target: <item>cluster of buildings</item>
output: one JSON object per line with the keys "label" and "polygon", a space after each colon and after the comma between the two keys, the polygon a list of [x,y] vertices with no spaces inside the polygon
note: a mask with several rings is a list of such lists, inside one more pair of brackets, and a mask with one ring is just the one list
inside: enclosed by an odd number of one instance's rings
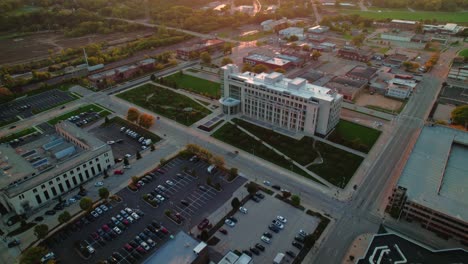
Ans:
{"label": "cluster of buildings", "polygon": [[55,125],[55,133],[41,136],[30,142],[15,148],[7,144],[0,144],[0,211],[2,215],[12,212],[19,215],[29,215],[61,196],[73,190],[83,183],[91,180],[115,164],[113,154],[110,146],[69,122],[65,121]]}
{"label": "cluster of buildings", "polygon": [[468,157],[468,132],[440,126],[429,126],[423,128],[403,171],[396,187],[393,191],[387,210],[393,217],[419,222],[423,228],[430,230],[446,238],[453,238],[465,244],[468,244],[468,196],[466,191],[468,170],[466,163],[466,157]]}
{"label": "cluster of buildings", "polygon": [[364,62],[366,62],[370,61],[373,56],[373,52],[370,50],[365,50],[352,46],[343,46],[345,47],[339,49],[337,54],[338,56],[346,59]]}
{"label": "cluster of buildings", "polygon": [[344,100],[349,101],[353,101],[362,91],[368,84],[371,79],[376,74],[377,70],[376,68],[358,65],[349,71],[343,76],[336,76],[326,83],[324,86],[328,88],[336,90],[339,93],[343,95]]}
{"label": "cluster of buildings", "polygon": [[151,58],[149,58],[133,64],[127,65],[122,66],[117,68],[96,73],[89,76],[88,75],[88,79],[93,86],[97,88],[103,88],[108,86],[142,74],[143,73],[148,72],[154,70],[155,66],[156,60]]}
{"label": "cluster of buildings", "polygon": [[223,97],[219,100],[223,107],[223,112],[228,115],[240,115],[249,119],[257,120],[270,126],[296,134],[315,134],[326,135],[338,124],[343,96],[332,89],[311,84],[302,78],[289,79],[279,72],[257,74],[249,72],[241,73],[236,65],[230,64],[222,67],[222,85]]}
{"label": "cluster of buildings", "polygon": [[452,35],[456,34],[465,28],[454,23],[448,23],[444,25],[436,25],[424,24],[424,25],[417,21],[407,20],[394,19],[387,23],[375,22],[375,25],[379,26],[386,27],[393,29],[397,29],[409,31],[416,31],[418,27],[421,27],[423,33],[427,33],[444,34],[448,35]]}
{"label": "cluster of buildings", "polygon": [[195,58],[197,58],[201,53],[206,52],[213,52],[218,51],[223,49],[224,47],[225,42],[223,40],[217,39],[205,39],[207,40],[203,40],[200,42],[192,45],[192,46],[180,48],[176,50],[177,58],[184,60],[189,60]]}
{"label": "cluster of buildings", "polygon": [[417,80],[414,80],[412,75],[395,74],[391,72],[391,68],[387,67],[381,67],[376,73],[374,77],[370,80],[369,89],[371,92],[375,92],[384,95],[400,99],[407,99],[412,93],[418,84]]}

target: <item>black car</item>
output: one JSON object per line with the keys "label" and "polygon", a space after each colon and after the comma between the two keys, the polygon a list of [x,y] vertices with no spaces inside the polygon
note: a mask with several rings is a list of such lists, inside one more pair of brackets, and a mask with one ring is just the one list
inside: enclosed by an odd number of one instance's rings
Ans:
{"label": "black car", "polygon": [[302,249],[303,245],[302,247],[302,244],[296,241],[293,241],[292,244],[293,246],[299,249]]}
{"label": "black car", "polygon": [[261,251],[264,251],[265,249],[265,247],[259,243],[258,243],[254,246]]}
{"label": "black car", "polygon": [[261,199],[265,198],[265,194],[264,196],[263,194],[259,192],[255,194],[255,197],[257,197]]}
{"label": "black car", "polygon": [[150,236],[154,234],[147,228],[144,229],[144,234],[148,236]]}
{"label": "black car", "polygon": [[232,222],[237,223],[238,222],[237,218],[236,218],[233,216],[226,218],[232,221]]}
{"label": "black car", "polygon": [[134,248],[138,247],[138,244],[134,241],[129,241],[128,244]]}
{"label": "black car", "polygon": [[8,248],[13,248],[11,247],[18,246],[20,243],[20,241],[16,239],[8,243]]}
{"label": "black car", "polygon": [[49,210],[45,212],[45,215],[55,215],[56,211],[54,210]]}
{"label": "black car", "polygon": [[252,257],[252,253],[251,252],[247,250],[243,250],[242,253],[243,253],[251,257]]}
{"label": "black car", "polygon": [[154,232],[152,233],[156,232],[156,229],[151,225],[148,225],[147,228],[148,229],[152,232]]}
{"label": "black car", "polygon": [[281,190],[281,187],[278,185],[272,185],[272,188],[277,190]]}
{"label": "black car", "polygon": [[117,259],[113,257],[110,257],[106,260],[110,263],[113,264],[118,263],[118,260]]}
{"label": "black car", "polygon": [[117,252],[113,252],[112,254],[112,258],[113,257],[117,260],[119,261],[120,260],[123,258],[121,254]]}
{"label": "black car", "polygon": [[268,227],[270,230],[276,233],[278,233],[280,229],[276,226],[272,224],[271,223]]}
{"label": "black car", "polygon": [[252,196],[251,199],[256,202],[258,202],[256,203],[260,202],[260,198],[256,197],[257,196]]}
{"label": "black car", "polygon": [[104,235],[102,236],[105,240],[109,241],[113,239],[112,238],[108,233],[104,233],[106,234],[102,234]]}
{"label": "black car", "polygon": [[298,235],[296,236],[295,236],[294,240],[298,241],[299,242],[304,243],[304,237],[303,237],[299,235]]}
{"label": "black car", "polygon": [[294,252],[290,251],[286,251],[286,254],[292,258],[295,258],[296,256]]}
{"label": "black car", "polygon": [[181,200],[181,204],[187,206],[189,206],[189,202],[185,200]]}
{"label": "black car", "polygon": [[39,222],[44,220],[45,219],[41,216],[39,216],[35,218],[34,221]]}
{"label": "black car", "polygon": [[273,236],[272,234],[268,232],[264,232],[263,235],[263,236],[267,237],[271,239]]}
{"label": "black car", "polygon": [[259,255],[260,253],[260,251],[256,248],[250,248],[250,251],[256,255]]}
{"label": "black car", "polygon": [[140,238],[145,241],[146,240],[148,239],[148,236],[142,232],[139,234],[139,236]]}
{"label": "black car", "polygon": [[53,209],[57,211],[65,209],[64,208],[64,207],[62,203],[58,203],[60,204],[55,205]]}
{"label": "black car", "polygon": [[138,236],[136,236],[134,241],[138,244],[142,244],[140,243],[144,241]]}
{"label": "black car", "polygon": [[151,224],[154,226],[152,227],[159,228],[157,229],[161,228],[160,222],[159,224],[157,221],[153,220]]}

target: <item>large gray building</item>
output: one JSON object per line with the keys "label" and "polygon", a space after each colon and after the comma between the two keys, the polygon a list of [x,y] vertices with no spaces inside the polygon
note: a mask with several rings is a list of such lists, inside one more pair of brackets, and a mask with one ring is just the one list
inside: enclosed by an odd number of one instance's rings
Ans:
{"label": "large gray building", "polygon": [[110,146],[77,127],[72,123],[66,121],[57,124],[55,133],[43,136],[29,143],[14,148],[7,144],[0,145],[0,212],[4,214],[12,212],[19,214],[31,214],[36,210],[62,195],[76,188],[83,183],[92,179],[115,164]]}
{"label": "large gray building", "polygon": [[283,74],[277,72],[256,74],[251,72],[240,73],[236,65],[229,64],[222,68],[222,88],[223,96],[220,100],[225,114],[232,115],[238,114],[292,132],[307,135],[316,134],[326,135],[338,124],[343,97],[332,89],[310,84],[304,78],[297,78],[291,79],[285,78]]}

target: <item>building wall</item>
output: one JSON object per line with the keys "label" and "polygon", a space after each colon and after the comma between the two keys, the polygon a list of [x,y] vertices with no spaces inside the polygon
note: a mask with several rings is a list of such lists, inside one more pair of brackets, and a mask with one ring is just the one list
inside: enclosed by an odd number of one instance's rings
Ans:
{"label": "building wall", "polygon": [[403,99],[405,99],[409,97],[410,95],[410,90],[408,89],[402,89],[397,87],[393,87],[390,85],[388,87],[386,95],[392,97]]}
{"label": "building wall", "polygon": [[411,38],[414,36],[397,36],[399,35],[388,34],[382,33],[381,35],[381,39],[395,41],[407,42],[411,42]]}
{"label": "building wall", "polygon": [[54,199],[76,188],[83,183],[91,180],[102,173],[102,171],[109,168],[114,165],[114,158],[111,149],[109,151],[96,156],[89,160],[64,172],[45,182],[40,183],[36,186],[14,197],[9,197],[4,193],[2,193],[2,200],[8,204],[5,208],[10,208],[18,214],[28,213],[25,210],[23,205],[28,204],[31,211],[48,204]]}

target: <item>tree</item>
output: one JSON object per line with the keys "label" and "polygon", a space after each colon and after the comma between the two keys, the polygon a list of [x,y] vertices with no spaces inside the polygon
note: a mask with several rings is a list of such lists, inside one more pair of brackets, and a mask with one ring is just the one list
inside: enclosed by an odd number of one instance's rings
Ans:
{"label": "tree", "polygon": [[415,32],[416,30],[416,33],[423,33],[423,24],[419,22],[416,24]]}
{"label": "tree", "polygon": [[242,72],[251,72],[252,70],[252,66],[250,64],[244,63],[242,68]]}
{"label": "tree", "polygon": [[209,238],[209,235],[207,230],[205,229],[203,230],[202,231],[200,235],[200,238],[201,240],[206,242]]}
{"label": "tree", "polygon": [[105,118],[105,122],[103,123],[107,123],[105,124],[109,123],[109,119],[107,115]]}
{"label": "tree", "polygon": [[223,49],[223,53],[226,54],[231,54],[232,52],[232,48],[233,48],[231,43],[227,42],[224,45]]}
{"label": "tree", "polygon": [[132,107],[128,109],[127,116],[127,120],[131,122],[135,122],[136,123],[138,121],[140,114],[139,110],[133,107]]}
{"label": "tree", "polygon": [[108,196],[109,198],[110,193],[108,189],[104,187],[103,187],[98,190],[99,196],[102,199],[107,200]]}
{"label": "tree", "polygon": [[125,157],[124,160],[124,165],[127,166],[129,165],[129,161],[127,157]]}
{"label": "tree", "polygon": [[136,154],[136,159],[138,160],[142,158],[140,151],[137,151]]}
{"label": "tree", "polygon": [[0,87],[0,103],[6,102],[12,100],[14,97],[14,95],[8,88],[4,87]]}
{"label": "tree", "polygon": [[45,224],[42,224],[35,226],[34,230],[34,234],[38,239],[42,239],[45,238],[49,230],[48,226]]}
{"label": "tree", "polygon": [[291,195],[291,193],[287,191],[283,191],[282,193],[282,197],[285,199],[289,198]]}
{"label": "tree", "polygon": [[320,51],[316,50],[314,50],[311,55],[312,59],[314,60],[318,60],[321,55],[322,55]]}
{"label": "tree", "polygon": [[58,218],[59,223],[63,223],[62,224],[67,222],[71,219],[71,215],[70,214],[68,211],[65,211],[59,215]]}
{"label": "tree", "polygon": [[224,57],[221,62],[221,64],[222,66],[233,63],[232,59],[228,57]]}
{"label": "tree", "polygon": [[211,64],[211,55],[207,52],[203,52],[200,54],[200,58],[204,64]]}
{"label": "tree", "polygon": [[80,201],[80,208],[85,211],[90,211],[92,209],[93,203],[92,199],[88,197],[83,197]]}
{"label": "tree", "polygon": [[132,176],[131,179],[131,180],[133,184],[137,184],[137,183],[139,180],[140,179],[136,176]]}
{"label": "tree", "polygon": [[251,182],[247,185],[247,190],[249,194],[253,195],[254,194],[258,191],[258,187],[255,183]]}
{"label": "tree", "polygon": [[153,125],[155,120],[154,118],[155,117],[149,114],[145,113],[141,115],[140,114],[139,122],[138,120],[139,125],[147,129],[148,129]]}
{"label": "tree", "polygon": [[300,204],[300,197],[296,195],[293,195],[291,198],[292,204],[296,206],[299,206]]}
{"label": "tree", "polygon": [[286,73],[286,70],[282,68],[277,68],[273,71],[284,74]]}
{"label": "tree", "polygon": [[238,169],[233,167],[229,169],[231,170],[229,172],[230,176],[230,179],[233,179],[238,176]]}
{"label": "tree", "polygon": [[216,165],[218,167],[223,167],[225,163],[224,160],[225,159],[221,156],[213,156],[211,160],[212,164]]}
{"label": "tree", "polygon": [[468,105],[464,105],[462,106],[457,107],[452,111],[451,115],[452,123],[464,126],[466,127],[468,124]]}
{"label": "tree", "polygon": [[150,148],[151,151],[155,151],[156,149],[154,144],[152,144],[151,143]]}
{"label": "tree", "polygon": [[262,64],[258,64],[254,66],[252,70],[255,73],[260,73],[265,72],[269,69],[264,65]]}
{"label": "tree", "polygon": [[351,43],[354,45],[359,47],[360,46],[363,44],[365,37],[365,35],[361,34],[356,36],[355,36],[351,39]]}
{"label": "tree", "polygon": [[232,205],[233,210],[238,210],[241,204],[238,198],[236,197],[234,197],[231,202],[231,207]]}
{"label": "tree", "polygon": [[48,253],[48,250],[46,248],[42,247],[32,247],[23,252],[20,258],[20,264],[31,264],[40,263],[41,258]]}

